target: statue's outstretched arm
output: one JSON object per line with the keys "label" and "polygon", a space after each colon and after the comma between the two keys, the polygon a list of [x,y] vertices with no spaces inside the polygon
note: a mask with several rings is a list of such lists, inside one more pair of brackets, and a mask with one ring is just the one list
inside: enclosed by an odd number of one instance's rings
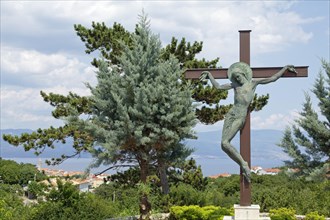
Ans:
{"label": "statue's outstretched arm", "polygon": [[202,81],[207,80],[207,78],[209,79],[214,87],[218,89],[224,90],[228,90],[232,88],[233,88],[232,84],[227,84],[219,85],[218,82],[217,82],[209,71],[203,71],[200,77],[201,82]]}
{"label": "statue's outstretched arm", "polygon": [[295,70],[293,65],[287,65],[284,67],[278,72],[272,76],[268,78],[256,79],[254,79],[254,82],[257,84],[267,84],[273,82],[274,82],[282,76],[286,70],[290,71],[291,72],[297,73],[297,71]]}

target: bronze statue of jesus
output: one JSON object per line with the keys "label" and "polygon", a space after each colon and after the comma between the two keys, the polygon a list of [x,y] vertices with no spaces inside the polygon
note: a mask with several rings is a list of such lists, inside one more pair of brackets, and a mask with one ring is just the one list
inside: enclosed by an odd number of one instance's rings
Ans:
{"label": "bronze statue of jesus", "polygon": [[278,72],[272,76],[268,78],[256,79],[252,79],[253,74],[251,69],[249,65],[243,62],[238,62],[231,65],[228,70],[228,77],[231,83],[222,85],[219,85],[213,77],[211,73],[207,71],[202,72],[200,80],[204,81],[208,78],[211,82],[213,86],[219,89],[224,90],[234,89],[234,104],[225,117],[222,134],[221,147],[231,159],[235,161],[241,168],[243,172],[242,172],[247,181],[251,182],[250,169],[247,162],[243,159],[241,155],[230,142],[235,136],[239,130],[241,130],[244,125],[246,116],[247,116],[249,106],[253,99],[256,88],[259,84],[267,84],[275,81],[281,77],[286,70],[292,72],[297,73],[293,65],[288,65],[284,67]]}

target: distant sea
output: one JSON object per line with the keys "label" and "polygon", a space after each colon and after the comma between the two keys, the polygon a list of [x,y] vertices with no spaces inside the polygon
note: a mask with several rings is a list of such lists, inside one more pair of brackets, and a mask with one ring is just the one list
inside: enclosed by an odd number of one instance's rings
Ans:
{"label": "distant sea", "polygon": [[[204,176],[209,176],[218,174],[222,173],[239,174],[239,166],[228,158],[229,159],[215,158],[207,158],[193,155],[198,165],[200,165],[202,169]],[[92,161],[92,158],[72,158],[68,159],[61,164],[56,166],[48,166],[45,162],[46,158],[2,158],[4,159],[13,160],[19,163],[29,163],[37,165],[41,163],[41,168],[46,168],[62,170],[69,171],[85,171],[88,166]],[[259,163],[255,165],[252,161],[252,166],[261,166],[264,168],[269,168],[274,167],[282,165],[268,160],[264,161],[259,159]],[[96,173],[104,170],[109,167],[103,165],[98,168],[91,170],[91,173]],[[122,168],[118,170],[110,170],[104,173],[113,174],[119,171],[124,171],[126,168]]]}
{"label": "distant sea", "polygon": [[[197,139],[189,139],[184,141],[184,144],[195,150],[191,156],[196,160],[197,164],[201,166],[204,176],[214,175],[224,173],[239,174],[239,166],[230,159],[220,148],[221,131],[211,131],[207,132],[201,132],[197,133]],[[74,152],[72,146],[72,140],[68,139],[66,144],[57,144],[55,149],[46,148],[46,150],[41,154],[42,158],[35,156],[32,151],[25,152],[23,147],[14,147],[9,144],[0,137],[0,157],[14,160],[18,162],[37,164],[41,161],[44,168],[59,169],[70,171],[84,171],[93,160],[89,154],[82,154],[80,158],[73,158],[69,159],[57,166],[48,167],[45,163],[46,158],[57,157],[63,154],[68,155],[72,155]],[[251,130],[251,158],[252,166],[260,166],[264,168],[271,168],[281,166],[283,165],[283,161],[289,159],[287,155],[283,152],[281,148],[276,145],[281,139],[283,135],[283,131],[273,130]],[[32,130],[26,129],[6,129],[0,130],[1,136],[4,134],[19,135],[24,132],[32,132]],[[91,170],[92,173],[96,173],[102,171],[108,167],[106,166],[102,166]],[[234,146],[239,147],[239,135],[232,140]],[[106,172],[110,174],[115,173],[118,170],[113,170]]]}

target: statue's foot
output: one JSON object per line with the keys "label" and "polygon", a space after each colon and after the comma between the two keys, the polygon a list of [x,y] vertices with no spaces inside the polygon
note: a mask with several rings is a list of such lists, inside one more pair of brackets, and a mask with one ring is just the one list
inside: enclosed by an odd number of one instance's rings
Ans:
{"label": "statue's foot", "polygon": [[251,172],[247,162],[244,162],[244,165],[242,167],[242,173],[246,180],[250,183],[251,181]]}

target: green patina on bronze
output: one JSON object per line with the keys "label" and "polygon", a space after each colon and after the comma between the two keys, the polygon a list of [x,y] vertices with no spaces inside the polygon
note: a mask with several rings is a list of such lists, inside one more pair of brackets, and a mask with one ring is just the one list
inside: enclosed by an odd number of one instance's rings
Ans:
{"label": "green patina on bronze", "polygon": [[280,78],[283,74],[287,70],[291,72],[297,73],[292,65],[288,65],[284,67],[279,71],[272,76],[267,78],[256,79],[252,79],[253,74],[252,70],[249,65],[243,62],[238,62],[231,65],[228,70],[228,77],[232,83],[227,84],[219,85],[214,78],[210,72],[206,71],[203,72],[200,78],[200,80],[204,81],[208,79],[211,81],[212,85],[218,89],[225,90],[234,89],[234,104],[225,117],[223,128],[222,135],[221,147],[231,159],[235,161],[241,168],[244,176],[249,183],[251,181],[250,170],[248,163],[244,160],[242,156],[231,143],[231,141],[239,131],[243,128],[250,104],[252,102],[256,88],[260,84],[267,84],[275,81]]}

